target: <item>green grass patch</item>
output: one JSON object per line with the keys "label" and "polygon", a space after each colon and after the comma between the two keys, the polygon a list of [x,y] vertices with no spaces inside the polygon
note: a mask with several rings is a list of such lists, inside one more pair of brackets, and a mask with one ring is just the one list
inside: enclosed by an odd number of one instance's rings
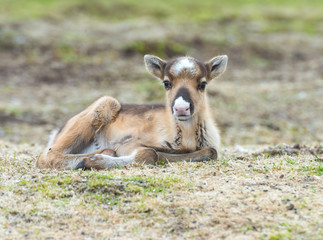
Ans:
{"label": "green grass patch", "polygon": [[21,117],[23,114],[23,112],[21,108],[14,106],[7,105],[9,106],[0,108],[0,114],[1,116],[1,112],[6,116],[17,116]]}
{"label": "green grass patch", "polygon": [[292,30],[310,32],[315,32],[318,23],[323,19],[322,13],[323,9],[323,5],[320,0],[313,0],[309,2],[305,0],[263,1],[250,0],[246,1],[240,0],[217,1],[211,0],[200,1],[188,0],[162,1],[134,0],[95,0],[91,1],[81,0],[72,0],[68,1],[60,0],[1,0],[1,8],[0,13],[2,21],[18,21],[28,19],[53,19],[78,18],[82,17],[96,19],[100,21],[117,21],[136,18],[148,17],[163,21],[190,22],[200,22],[212,20],[216,20],[225,23],[233,21],[254,21],[271,23],[264,28],[264,31],[279,31]]}
{"label": "green grass patch", "polygon": [[176,177],[144,177],[140,176],[124,177],[126,178],[114,176],[110,174],[103,174],[96,172],[81,172],[80,175],[73,175],[66,173],[59,174],[55,176],[45,176],[40,179],[35,179],[27,180],[23,179],[16,183],[15,186],[8,186],[8,189],[13,191],[17,194],[26,194],[31,192],[35,195],[39,195],[44,199],[48,199],[54,201],[58,204],[67,204],[72,197],[82,198],[85,203],[95,203],[113,205],[119,204],[121,198],[126,198],[135,194],[146,195],[157,194],[169,191],[169,189],[178,189],[182,187],[180,179]]}
{"label": "green grass patch", "polygon": [[122,181],[131,182],[145,183],[150,185],[153,186],[158,186],[166,188],[175,186],[176,185],[181,183],[181,180],[177,177],[172,176],[158,177],[149,177],[135,176],[131,176],[133,177],[122,178]]}
{"label": "green grass patch", "polygon": [[304,173],[308,175],[316,175],[320,176],[323,175],[323,166],[322,162],[318,162],[314,160],[309,162],[307,161],[305,162],[298,157],[299,156],[295,157],[288,156],[276,162],[272,162],[272,166],[268,167],[274,170],[280,171],[281,170],[288,170],[291,172],[295,172]]}
{"label": "green grass patch", "polygon": [[291,234],[287,232],[287,233],[280,232],[278,233],[277,233],[270,235],[268,239],[271,240],[278,240],[289,239],[293,239],[291,238],[292,236]]}

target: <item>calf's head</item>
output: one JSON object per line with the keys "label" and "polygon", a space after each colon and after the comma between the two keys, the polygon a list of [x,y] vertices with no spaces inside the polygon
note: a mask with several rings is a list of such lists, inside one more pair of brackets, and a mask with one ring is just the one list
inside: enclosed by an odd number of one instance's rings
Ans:
{"label": "calf's head", "polygon": [[166,90],[166,106],[170,108],[174,117],[180,121],[187,121],[191,119],[202,109],[205,104],[206,96],[205,90],[208,83],[215,78],[221,75],[226,69],[228,59],[226,55],[218,56],[204,63],[192,57],[181,57],[166,61],[158,57],[150,55],[145,55],[144,58],[146,67],[149,73],[162,81]]}

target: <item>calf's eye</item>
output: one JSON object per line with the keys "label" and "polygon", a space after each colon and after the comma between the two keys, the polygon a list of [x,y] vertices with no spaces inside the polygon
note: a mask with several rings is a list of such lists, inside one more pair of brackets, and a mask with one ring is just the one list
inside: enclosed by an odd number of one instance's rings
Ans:
{"label": "calf's eye", "polygon": [[202,82],[202,84],[201,82],[198,88],[200,90],[204,90],[207,84],[206,82]]}
{"label": "calf's eye", "polygon": [[166,81],[163,81],[165,89],[170,89],[171,87],[171,83],[169,81],[165,80]]}

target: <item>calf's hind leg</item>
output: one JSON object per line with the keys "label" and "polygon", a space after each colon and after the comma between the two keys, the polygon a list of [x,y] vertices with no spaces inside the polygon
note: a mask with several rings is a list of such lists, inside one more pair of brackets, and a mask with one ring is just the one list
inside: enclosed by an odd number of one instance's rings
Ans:
{"label": "calf's hind leg", "polygon": [[97,132],[105,125],[112,121],[117,115],[121,107],[120,103],[114,98],[106,96],[101,98],[96,101],[83,111],[69,120],[63,128],[56,136],[52,145],[50,148],[45,150],[44,154],[38,159],[37,164],[38,167],[66,169],[74,169],[81,165],[84,158],[89,157],[95,153],[85,154],[78,154],[90,143]]}

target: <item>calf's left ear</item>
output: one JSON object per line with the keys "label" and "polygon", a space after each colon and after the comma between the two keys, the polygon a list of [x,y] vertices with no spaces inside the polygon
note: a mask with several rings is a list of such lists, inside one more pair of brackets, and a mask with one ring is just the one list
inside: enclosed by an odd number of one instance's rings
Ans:
{"label": "calf's left ear", "polygon": [[150,74],[162,80],[163,76],[164,69],[166,65],[166,62],[160,58],[152,55],[145,55],[144,58],[146,68]]}
{"label": "calf's left ear", "polygon": [[209,80],[211,80],[215,78],[220,76],[221,74],[225,72],[227,65],[228,59],[227,55],[222,55],[213,58],[207,62],[205,63],[207,67]]}

